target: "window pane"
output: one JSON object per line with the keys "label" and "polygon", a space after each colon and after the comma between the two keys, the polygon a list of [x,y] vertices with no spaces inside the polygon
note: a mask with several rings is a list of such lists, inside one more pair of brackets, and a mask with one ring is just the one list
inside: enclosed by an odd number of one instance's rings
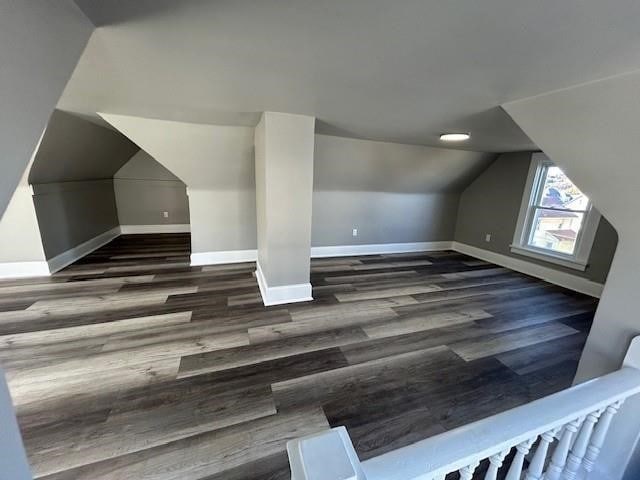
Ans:
{"label": "window pane", "polygon": [[566,254],[573,254],[575,249],[576,241],[579,232],[582,225],[584,214],[580,213],[558,211],[540,208],[536,208],[533,220],[530,236],[529,245],[534,247],[553,251]]}
{"label": "window pane", "polygon": [[588,206],[589,200],[587,196],[582,193],[564,173],[559,167],[553,166],[549,166],[546,171],[541,190],[542,193],[540,201],[540,205],[544,207],[562,208],[574,210],[586,210]]}

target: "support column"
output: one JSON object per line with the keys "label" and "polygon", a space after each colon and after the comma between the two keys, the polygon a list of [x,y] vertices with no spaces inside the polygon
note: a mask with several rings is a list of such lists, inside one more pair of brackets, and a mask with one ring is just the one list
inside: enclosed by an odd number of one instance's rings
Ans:
{"label": "support column", "polygon": [[256,273],[264,304],[272,305],[312,300],[310,278],[310,259],[315,117],[269,112],[265,111],[255,131],[256,195],[258,260]]}

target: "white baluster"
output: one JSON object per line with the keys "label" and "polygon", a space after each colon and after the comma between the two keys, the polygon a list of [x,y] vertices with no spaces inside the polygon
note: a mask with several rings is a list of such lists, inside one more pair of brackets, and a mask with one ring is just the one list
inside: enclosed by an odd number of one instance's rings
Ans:
{"label": "white baluster", "polygon": [[539,480],[542,478],[545,462],[547,456],[549,445],[553,442],[554,438],[558,431],[557,429],[543,433],[541,436],[540,442],[531,461],[524,480]]}
{"label": "white baluster", "polygon": [[602,410],[589,414],[585,420],[575,441],[567,459],[566,465],[562,475],[563,480],[575,480],[576,477],[580,468],[595,425],[602,412]]}
{"label": "white baluster", "polygon": [[473,474],[479,463],[480,462],[476,462],[460,469],[459,472],[460,476],[460,480],[472,480]]}
{"label": "white baluster", "polygon": [[583,464],[584,469],[588,472],[591,472],[599,455],[609,428],[613,418],[621,406],[624,401],[619,401],[607,408],[602,416],[599,420],[591,438],[591,440],[584,457]]}
{"label": "white baluster", "polygon": [[531,439],[521,443],[516,446],[516,454],[511,464],[506,477],[505,476],[505,480],[520,480],[522,474],[524,459],[537,437]]}
{"label": "white baluster", "polygon": [[510,449],[509,449],[489,457],[490,465],[485,475],[484,480],[496,480],[498,472],[502,465],[505,458],[509,454]]}
{"label": "white baluster", "polygon": [[582,419],[576,419],[565,426],[562,433],[559,444],[557,445],[552,457],[549,467],[545,473],[544,478],[546,480],[558,480],[565,465],[572,439],[576,432],[577,432]]}

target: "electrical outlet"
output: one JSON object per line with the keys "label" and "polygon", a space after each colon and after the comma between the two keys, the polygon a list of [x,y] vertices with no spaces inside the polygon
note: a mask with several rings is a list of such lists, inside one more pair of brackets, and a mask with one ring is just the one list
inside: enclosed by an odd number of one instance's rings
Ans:
{"label": "electrical outlet", "polygon": [[168,211],[164,211],[163,213],[163,217],[166,218],[170,217],[169,216],[169,212]]}
{"label": "electrical outlet", "polygon": [[358,234],[358,229],[356,228],[355,227],[352,231],[352,236],[356,237]]}
{"label": "electrical outlet", "polygon": [[487,242],[491,242],[491,236],[493,236],[489,233],[488,232],[485,236],[485,241]]}

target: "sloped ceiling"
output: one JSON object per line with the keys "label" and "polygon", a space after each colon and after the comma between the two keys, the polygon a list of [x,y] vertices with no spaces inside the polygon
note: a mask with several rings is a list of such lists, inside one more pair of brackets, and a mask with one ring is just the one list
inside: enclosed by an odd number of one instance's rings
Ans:
{"label": "sloped ceiling", "polygon": [[[440,193],[461,191],[496,158],[494,154],[360,140],[316,134],[314,162],[314,190],[329,190],[412,193]],[[255,189],[253,128],[177,122],[102,113],[104,119],[132,140],[193,189]]]}
{"label": "sloped ceiling", "polygon": [[386,192],[407,193],[446,193],[463,191],[495,158],[495,154],[399,144],[376,142],[322,135],[316,135],[314,162],[314,190]]}
{"label": "sloped ceiling", "polygon": [[128,137],[179,178],[191,189],[243,189],[254,190],[255,186],[253,127],[222,126],[169,121],[101,113],[102,118]]}
{"label": "sloped ceiling", "polygon": [[61,108],[90,115],[98,111],[191,122],[245,124],[257,119],[256,112],[279,111],[316,116],[320,133],[397,142],[439,146],[438,134],[451,130],[471,131],[472,141],[455,147],[489,152],[534,149],[534,144],[499,106],[504,103],[640,67],[640,3],[636,0],[548,0],[526,1],[500,0],[348,0],[180,0],[76,0],[99,26],[61,100]]}
{"label": "sloped ceiling", "polygon": [[52,115],[37,153],[29,175],[29,183],[33,184],[76,181],[111,178],[140,148],[119,132],[99,126],[93,123],[70,114],[56,110]]}
{"label": "sloped ceiling", "polygon": [[71,0],[61,0],[53,2],[34,0],[0,2],[0,209],[1,216],[28,164],[50,116],[93,30],[93,26]]}
{"label": "sloped ceiling", "polygon": [[640,174],[640,167],[637,159],[640,148],[640,137],[637,132],[640,121],[640,70],[631,73],[504,105],[510,115],[532,135],[548,155],[564,169],[567,173],[592,200],[597,207],[616,228],[622,237],[627,233],[640,237],[638,214],[634,207],[637,203]]}
{"label": "sloped ceiling", "polygon": [[113,175],[115,179],[145,180],[176,181],[182,181],[165,167],[154,159],[153,157],[143,150],[140,150]]}

